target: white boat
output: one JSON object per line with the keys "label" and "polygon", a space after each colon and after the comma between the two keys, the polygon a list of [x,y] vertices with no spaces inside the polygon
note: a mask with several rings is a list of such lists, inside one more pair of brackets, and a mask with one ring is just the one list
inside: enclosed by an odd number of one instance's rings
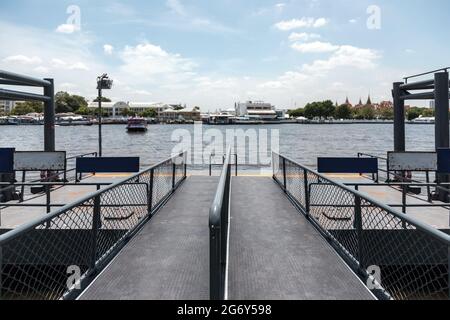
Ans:
{"label": "white boat", "polygon": [[417,124],[434,124],[435,122],[435,117],[424,117],[420,116],[420,117],[413,120],[410,122]]}

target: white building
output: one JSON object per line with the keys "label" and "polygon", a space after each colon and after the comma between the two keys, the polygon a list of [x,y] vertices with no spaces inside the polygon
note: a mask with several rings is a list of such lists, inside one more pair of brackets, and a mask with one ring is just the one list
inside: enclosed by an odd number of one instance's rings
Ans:
{"label": "white building", "polygon": [[[139,114],[149,109],[153,109],[158,113],[166,110],[171,108],[170,105],[162,103],[142,103],[126,102],[121,101],[117,102],[102,102],[102,109],[111,117],[122,117],[122,110],[128,110],[130,113]],[[87,108],[96,110],[98,107],[98,102],[90,102]]]}
{"label": "white building", "polygon": [[1,100],[0,101],[0,112],[7,113],[11,112],[14,109],[15,105],[15,101]]}
{"label": "white building", "polygon": [[279,118],[274,106],[273,107],[270,103],[266,103],[261,101],[249,101],[244,103],[238,103],[235,105],[236,113],[236,117],[248,117],[249,119],[266,120],[273,120]]}
{"label": "white building", "polygon": [[431,109],[435,109],[435,100],[430,100],[429,102],[429,106]]}

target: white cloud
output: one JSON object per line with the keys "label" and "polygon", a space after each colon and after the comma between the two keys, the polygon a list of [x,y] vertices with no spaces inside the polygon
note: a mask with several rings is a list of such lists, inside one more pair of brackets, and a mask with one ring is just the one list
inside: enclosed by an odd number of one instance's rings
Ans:
{"label": "white cloud", "polygon": [[339,49],[339,46],[333,45],[331,43],[316,41],[317,42],[305,43],[295,43],[291,45],[293,49],[302,53],[313,53],[330,52]]}
{"label": "white cloud", "polygon": [[114,50],[114,47],[113,46],[109,44],[105,44],[103,47],[104,53],[107,55],[112,55]]}
{"label": "white cloud", "polygon": [[349,23],[353,24],[357,23],[357,19],[351,19],[350,18]]}
{"label": "white cloud", "polygon": [[78,31],[78,27],[74,24],[61,24],[56,28],[56,32],[61,33],[67,34],[71,34],[77,31]]}
{"label": "white cloud", "polygon": [[121,71],[124,73],[135,76],[140,76],[146,78],[150,78],[156,75],[160,75],[165,77],[169,77],[173,75],[179,75],[190,72],[193,70],[196,65],[194,62],[189,59],[185,59],[178,54],[173,54],[164,50],[159,46],[149,43],[142,43],[135,46],[126,46],[124,50],[120,53],[120,56],[123,61],[123,65],[121,67]]}
{"label": "white cloud", "polygon": [[279,3],[275,4],[276,11],[277,9],[279,12],[283,11],[286,6],[286,3]]}
{"label": "white cloud", "polygon": [[352,46],[347,45],[343,45],[333,53],[329,59],[325,60],[317,60],[310,64],[303,65],[303,70],[310,73],[317,72],[322,72],[331,70],[340,67],[350,67],[360,69],[373,69],[377,64],[377,62],[381,57],[380,53],[374,50],[370,49],[359,48]]}
{"label": "white cloud", "polygon": [[310,18],[304,17],[300,19],[296,19],[281,21],[275,24],[276,28],[282,31],[289,31],[294,29],[305,28],[317,28],[325,26],[328,22],[328,20],[324,18],[319,18],[317,19],[309,17]]}
{"label": "white cloud", "polygon": [[289,41],[293,42],[298,41],[308,41],[313,39],[317,39],[321,37],[319,34],[309,33],[298,33],[294,32],[289,35]]}
{"label": "white cloud", "polygon": [[15,56],[10,56],[3,59],[4,62],[16,63],[23,64],[31,65],[34,64],[39,64],[43,61],[42,60],[40,57],[34,56],[31,57],[23,55],[13,55]]}
{"label": "white cloud", "polygon": [[179,0],[167,0],[166,3],[167,6],[174,12],[178,14],[183,16],[186,15],[185,9],[184,7]]}

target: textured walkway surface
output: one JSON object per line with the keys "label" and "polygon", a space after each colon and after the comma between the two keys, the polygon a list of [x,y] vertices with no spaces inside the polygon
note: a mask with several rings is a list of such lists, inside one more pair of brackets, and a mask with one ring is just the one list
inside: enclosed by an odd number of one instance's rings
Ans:
{"label": "textured walkway surface", "polygon": [[87,300],[118,300],[122,299],[167,300],[209,300],[209,236],[208,221],[209,211],[218,182],[218,177],[189,177],[176,193],[158,213],[132,240],[85,292],[80,298]]}
{"label": "textured walkway surface", "polygon": [[280,189],[270,178],[232,177],[232,196],[230,234],[229,275],[228,298],[237,300],[254,299],[258,300],[289,299],[297,300],[308,299],[332,300],[337,299],[374,299],[371,294],[328,244],[304,217],[299,214]]}

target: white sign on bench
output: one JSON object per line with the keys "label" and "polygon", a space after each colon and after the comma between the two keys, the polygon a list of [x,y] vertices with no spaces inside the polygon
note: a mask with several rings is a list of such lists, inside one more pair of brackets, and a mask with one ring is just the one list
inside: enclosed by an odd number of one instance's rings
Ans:
{"label": "white sign on bench", "polygon": [[437,171],[437,153],[433,152],[388,152],[388,170],[391,171]]}
{"label": "white sign on bench", "polygon": [[23,152],[16,151],[14,155],[14,171],[63,171],[66,169],[66,152],[31,152],[27,151]]}

